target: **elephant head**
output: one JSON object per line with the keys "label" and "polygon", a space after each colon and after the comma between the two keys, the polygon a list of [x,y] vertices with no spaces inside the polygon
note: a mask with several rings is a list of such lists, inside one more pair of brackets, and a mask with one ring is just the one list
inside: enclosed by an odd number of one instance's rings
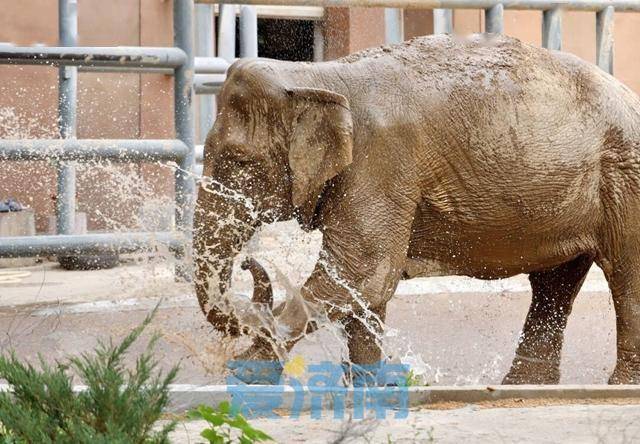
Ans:
{"label": "elephant head", "polygon": [[[296,217],[303,227],[312,227],[319,200],[327,183],[352,162],[352,117],[346,97],[331,91],[299,86],[290,78],[280,75],[278,67],[285,62],[254,60],[236,62],[230,69],[218,101],[218,117],[205,143],[204,176],[199,191],[195,216],[194,249],[196,269],[196,291],[202,310],[216,329],[233,336],[257,330],[229,301],[228,296],[233,260],[260,224]],[[268,277],[257,263],[246,265],[255,277],[254,301],[263,301],[267,283],[257,285]]]}

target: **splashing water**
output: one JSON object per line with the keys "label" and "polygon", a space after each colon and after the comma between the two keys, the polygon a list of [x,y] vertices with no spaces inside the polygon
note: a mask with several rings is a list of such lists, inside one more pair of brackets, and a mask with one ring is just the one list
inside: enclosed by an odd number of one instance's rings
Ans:
{"label": "splashing water", "polygon": [[[336,268],[320,255],[321,237],[320,232],[304,233],[293,220],[261,226],[239,253],[232,275],[232,284],[228,294],[238,296],[235,301],[246,305],[235,312],[246,311],[252,291],[251,281],[246,280],[248,274],[239,273],[238,264],[246,257],[253,257],[266,267],[272,279],[276,303],[296,301],[303,306],[309,320],[313,320],[319,329],[325,329],[334,340],[329,344],[336,347],[341,362],[349,362],[346,332],[340,322],[331,323],[323,310],[332,309],[351,315],[365,326],[382,350],[385,359],[404,354],[406,358],[402,362],[415,369],[415,374],[426,375],[429,368],[419,354],[412,351],[409,342],[405,343],[404,350],[396,344],[390,350],[385,340],[385,325],[383,320],[370,309],[361,292],[342,276]],[[305,279],[310,275],[316,261],[333,280],[348,293],[355,305],[357,313],[349,306],[340,306],[328,301],[321,301],[325,308],[318,307],[305,301],[300,291]],[[212,178],[189,173],[200,185],[202,190],[240,204],[248,213],[252,221],[261,216],[252,201],[240,191],[231,189]],[[270,328],[274,337],[264,337],[273,343],[281,360],[287,361],[289,357],[283,351],[285,343],[307,336],[304,328],[299,336],[294,337],[286,326],[278,325],[272,314],[258,308],[253,311],[263,327]],[[245,223],[232,214],[225,218],[215,215],[215,219],[222,225],[218,229],[231,225],[241,230]],[[325,356],[336,356],[336,350],[330,350],[327,341],[318,340],[316,344],[322,348]],[[229,314],[226,302],[216,307]],[[210,288],[218,282],[209,281]],[[170,167],[177,168],[177,164]],[[215,304],[215,300],[208,303]]]}
{"label": "splashing water", "polygon": [[[299,291],[317,263],[348,293],[358,312],[357,318],[376,339],[387,359],[401,362],[410,366],[414,374],[431,383],[438,383],[452,370],[433,365],[417,350],[424,350],[405,329],[404,323],[392,323],[396,328],[385,326],[382,330],[377,327],[384,324],[377,314],[372,312],[360,291],[348,282],[330,262],[320,256],[321,234],[317,232],[305,233],[292,221],[262,225],[245,245],[234,263],[231,288],[229,292],[231,302],[239,311],[250,305],[253,283],[250,274],[241,270],[239,265],[246,256],[253,257],[265,267],[272,280],[276,305],[285,301],[304,301]],[[174,230],[173,176],[179,166],[174,163],[125,164],[107,161],[76,163],[78,173],[79,209],[90,214],[90,228],[117,232]],[[173,283],[173,269],[177,260],[163,244],[155,243],[144,251],[124,257],[125,262],[136,263],[136,271],[124,266],[118,276],[122,287],[127,287],[127,294],[119,294],[119,298],[185,295],[196,305],[189,286]],[[317,360],[349,361],[344,325],[330,322],[316,306],[309,306],[306,311],[319,325],[319,331],[308,336],[296,346],[289,356],[280,356],[284,360],[305,352],[310,357],[305,362]],[[202,366],[219,375],[224,367],[223,359],[231,359],[234,348],[247,346],[247,340],[221,339],[217,333],[201,330],[197,334],[166,331],[167,340],[182,344]],[[237,190],[231,189],[212,178],[190,173],[204,191],[214,193],[238,205],[243,213],[214,218],[219,222],[218,230],[233,229],[242,230],[246,220],[253,220],[261,216],[254,202]],[[0,108],[0,135],[6,138],[57,137],[57,127],[43,127],[38,117],[24,118],[9,108]],[[28,194],[34,196],[49,194],[55,189],[53,163],[37,162],[19,164],[5,161],[1,166],[29,183]],[[462,384],[496,381],[504,371],[508,360],[498,353],[488,357],[489,362],[471,374],[459,374],[447,377],[447,381]],[[496,291],[506,298],[513,285],[479,283],[479,292]],[[276,322],[270,312],[255,310],[255,315],[267,326]],[[276,343],[281,343],[291,338],[285,326],[276,326]],[[351,308],[336,305],[326,300],[324,308],[350,312]],[[453,299],[448,298],[449,311],[459,310]],[[458,287],[443,287],[447,291],[459,291]],[[414,309],[412,316],[418,319],[422,315]],[[0,186],[3,195],[13,191]],[[112,186],[98,188],[94,184],[108,184]],[[420,301],[421,311],[429,309]],[[84,191],[93,188],[93,193]]]}

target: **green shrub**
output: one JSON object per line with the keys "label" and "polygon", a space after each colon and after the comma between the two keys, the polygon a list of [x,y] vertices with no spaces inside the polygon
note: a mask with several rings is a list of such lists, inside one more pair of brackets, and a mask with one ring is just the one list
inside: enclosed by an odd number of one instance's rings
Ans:
{"label": "green shrub", "polygon": [[[176,377],[178,366],[173,367],[165,376],[157,369],[158,363],[153,356],[153,347],[159,336],[153,336],[145,353],[138,356],[133,369],[127,369],[123,362],[128,350],[151,321],[158,307],[118,345],[100,342],[93,352],[69,359],[67,363],[46,364],[41,357],[39,369],[20,361],[15,354],[0,357],[0,379],[5,379],[13,389],[13,393],[0,393],[0,443],[168,443],[168,434],[176,427],[176,422],[170,422],[157,431],[152,428],[168,403],[168,386]],[[86,386],[86,390],[73,392],[71,370],[75,372]]]}
{"label": "green shrub", "polygon": [[241,444],[249,444],[264,441],[274,441],[271,437],[265,433],[252,427],[243,416],[226,401],[224,401],[215,409],[209,406],[201,405],[196,409],[190,411],[188,416],[192,419],[201,419],[208,422],[211,426],[201,431],[201,436],[206,439],[212,444],[226,444],[231,443],[235,440]]}

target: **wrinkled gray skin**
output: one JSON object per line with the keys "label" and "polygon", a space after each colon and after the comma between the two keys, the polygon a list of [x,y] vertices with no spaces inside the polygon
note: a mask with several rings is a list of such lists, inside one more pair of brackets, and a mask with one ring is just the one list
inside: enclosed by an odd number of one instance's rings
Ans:
{"label": "wrinkled gray skin", "polygon": [[[206,142],[204,172],[215,180],[198,197],[195,242],[198,299],[210,322],[229,335],[248,333],[260,336],[240,359],[279,359],[324,316],[345,326],[352,363],[376,363],[382,354],[374,338],[399,280],[423,275],[427,261],[436,261],[454,273],[489,280],[528,272],[534,294],[513,363],[504,383],[558,383],[563,334],[572,304],[590,266],[595,262],[603,269],[612,291],[617,321],[617,362],[610,383],[640,383],[640,100],[628,88],[596,67],[570,55],[529,46],[509,37],[475,36],[465,40],[432,35],[394,46],[373,49],[336,61],[315,64],[259,60],[236,62],[230,70],[219,100],[219,116]],[[308,230],[319,228],[323,234],[322,256],[298,297],[288,301],[259,322],[229,307],[227,293],[232,259],[260,223],[295,218]],[[250,208],[229,197],[229,189],[250,198]],[[357,319],[368,318],[372,331]]]}

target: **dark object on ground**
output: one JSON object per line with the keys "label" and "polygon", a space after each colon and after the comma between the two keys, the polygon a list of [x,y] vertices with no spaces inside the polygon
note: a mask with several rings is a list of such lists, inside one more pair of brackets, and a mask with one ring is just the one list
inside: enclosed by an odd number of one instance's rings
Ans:
{"label": "dark object on ground", "polygon": [[104,253],[100,254],[73,256],[58,256],[58,261],[61,267],[66,270],[87,270],[108,269],[116,267],[119,263],[119,255],[116,253]]}
{"label": "dark object on ground", "polygon": [[15,212],[22,211],[24,207],[21,204],[15,200],[11,198],[8,199],[4,201],[0,201],[0,213],[7,212]]}

